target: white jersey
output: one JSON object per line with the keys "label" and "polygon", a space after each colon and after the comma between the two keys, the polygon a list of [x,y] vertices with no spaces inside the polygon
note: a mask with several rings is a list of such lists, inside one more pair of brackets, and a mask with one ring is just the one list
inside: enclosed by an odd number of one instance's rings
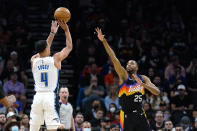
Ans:
{"label": "white jersey", "polygon": [[49,56],[50,57],[36,58],[33,61],[33,66],[32,70],[35,83],[35,91],[38,92],[53,92],[57,88],[58,80],[59,75],[58,77],[59,70],[55,67],[54,62],[54,58]]}
{"label": "white jersey", "polygon": [[64,124],[66,130],[67,129],[71,129],[72,125],[72,119],[73,115],[72,117],[73,111],[73,109],[71,104],[67,102],[67,104],[63,104],[63,102],[60,106],[60,120],[61,124]]}

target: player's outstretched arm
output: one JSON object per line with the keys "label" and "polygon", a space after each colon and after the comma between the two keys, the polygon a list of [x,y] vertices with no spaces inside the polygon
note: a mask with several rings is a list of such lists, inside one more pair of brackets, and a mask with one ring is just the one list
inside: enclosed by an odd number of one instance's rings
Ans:
{"label": "player's outstretched arm", "polygon": [[70,32],[67,24],[65,23],[67,22],[62,21],[58,21],[58,23],[65,32],[66,40],[66,47],[64,48],[59,52],[55,54],[54,53],[54,58],[56,62],[60,62],[66,58],[69,54],[71,51],[73,47],[72,44],[72,40]]}
{"label": "player's outstretched arm", "polygon": [[46,40],[48,45],[51,46],[55,35],[57,33],[59,26],[57,23],[57,21],[53,21],[52,19],[51,27],[51,31],[47,39],[48,40]]}
{"label": "player's outstretched arm", "polygon": [[128,74],[126,70],[122,67],[119,61],[116,57],[115,53],[114,52],[109,45],[104,37],[104,35],[102,33],[101,29],[97,28],[96,27],[97,36],[99,40],[103,43],[105,49],[113,63],[115,69],[120,79],[120,83],[122,83],[126,80],[128,79]]}
{"label": "player's outstretched arm", "polygon": [[155,86],[150,80],[147,76],[143,75],[142,76],[143,80],[144,78],[144,83],[134,74],[132,74],[132,77],[142,86],[148,90],[153,94],[155,95],[159,95],[160,93],[160,89],[159,91],[158,87]]}

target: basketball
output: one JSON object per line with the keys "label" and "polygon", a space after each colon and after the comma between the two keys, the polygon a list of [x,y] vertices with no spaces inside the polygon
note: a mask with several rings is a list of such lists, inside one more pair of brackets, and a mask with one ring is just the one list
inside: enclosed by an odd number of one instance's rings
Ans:
{"label": "basketball", "polygon": [[63,7],[60,7],[56,9],[54,13],[54,18],[58,20],[65,20],[67,23],[69,21],[71,17],[71,13],[70,12],[67,8]]}

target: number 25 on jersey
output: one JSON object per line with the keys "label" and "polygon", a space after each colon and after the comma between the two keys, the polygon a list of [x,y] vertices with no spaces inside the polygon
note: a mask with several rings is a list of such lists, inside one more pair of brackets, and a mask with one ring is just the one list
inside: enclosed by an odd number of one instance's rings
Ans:
{"label": "number 25 on jersey", "polygon": [[48,87],[48,74],[46,72],[42,72],[41,75],[41,82],[44,82],[45,83],[45,87]]}

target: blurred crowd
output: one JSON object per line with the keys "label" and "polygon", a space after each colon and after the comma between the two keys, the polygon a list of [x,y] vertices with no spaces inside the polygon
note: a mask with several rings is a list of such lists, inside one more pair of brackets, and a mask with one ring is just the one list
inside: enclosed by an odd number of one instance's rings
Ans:
{"label": "blurred crowd", "polygon": [[[197,16],[193,13],[196,11],[192,1],[164,0],[159,1],[143,0],[121,0],[117,1],[109,0],[85,0],[81,1],[77,0],[77,6],[70,3],[69,7],[74,7],[75,10],[71,10],[72,17],[70,22],[72,38],[73,38],[74,52],[71,57],[74,59],[73,65],[75,66],[76,78],[74,85],[77,91],[73,95],[77,103],[71,103],[74,109],[73,112],[74,122],[76,131],[82,131],[82,128],[90,128],[94,131],[120,131],[119,122],[120,117],[119,113],[121,108],[118,99],[118,93],[119,79],[110,60],[107,56],[102,44],[94,34],[94,30],[97,26],[101,28],[105,35],[105,37],[115,52],[122,65],[125,66],[128,60],[133,59],[138,62],[139,70],[139,74],[146,74],[156,86],[160,89],[161,93],[159,96],[153,96],[147,90],[143,105],[151,130],[158,131],[197,131],[197,57],[196,53],[197,49]],[[29,127],[29,116],[24,113],[27,97],[25,93],[28,87],[28,78],[25,71],[30,68],[28,60],[32,54],[31,48],[34,41],[31,41],[31,32],[28,28],[28,24],[26,11],[27,3],[24,1],[19,2],[13,0],[13,3],[5,0],[0,0],[0,83],[0,88],[3,88],[7,95],[14,94],[17,100],[13,107],[7,108],[0,104],[0,130],[8,126],[19,126],[21,131],[28,131]]]}

